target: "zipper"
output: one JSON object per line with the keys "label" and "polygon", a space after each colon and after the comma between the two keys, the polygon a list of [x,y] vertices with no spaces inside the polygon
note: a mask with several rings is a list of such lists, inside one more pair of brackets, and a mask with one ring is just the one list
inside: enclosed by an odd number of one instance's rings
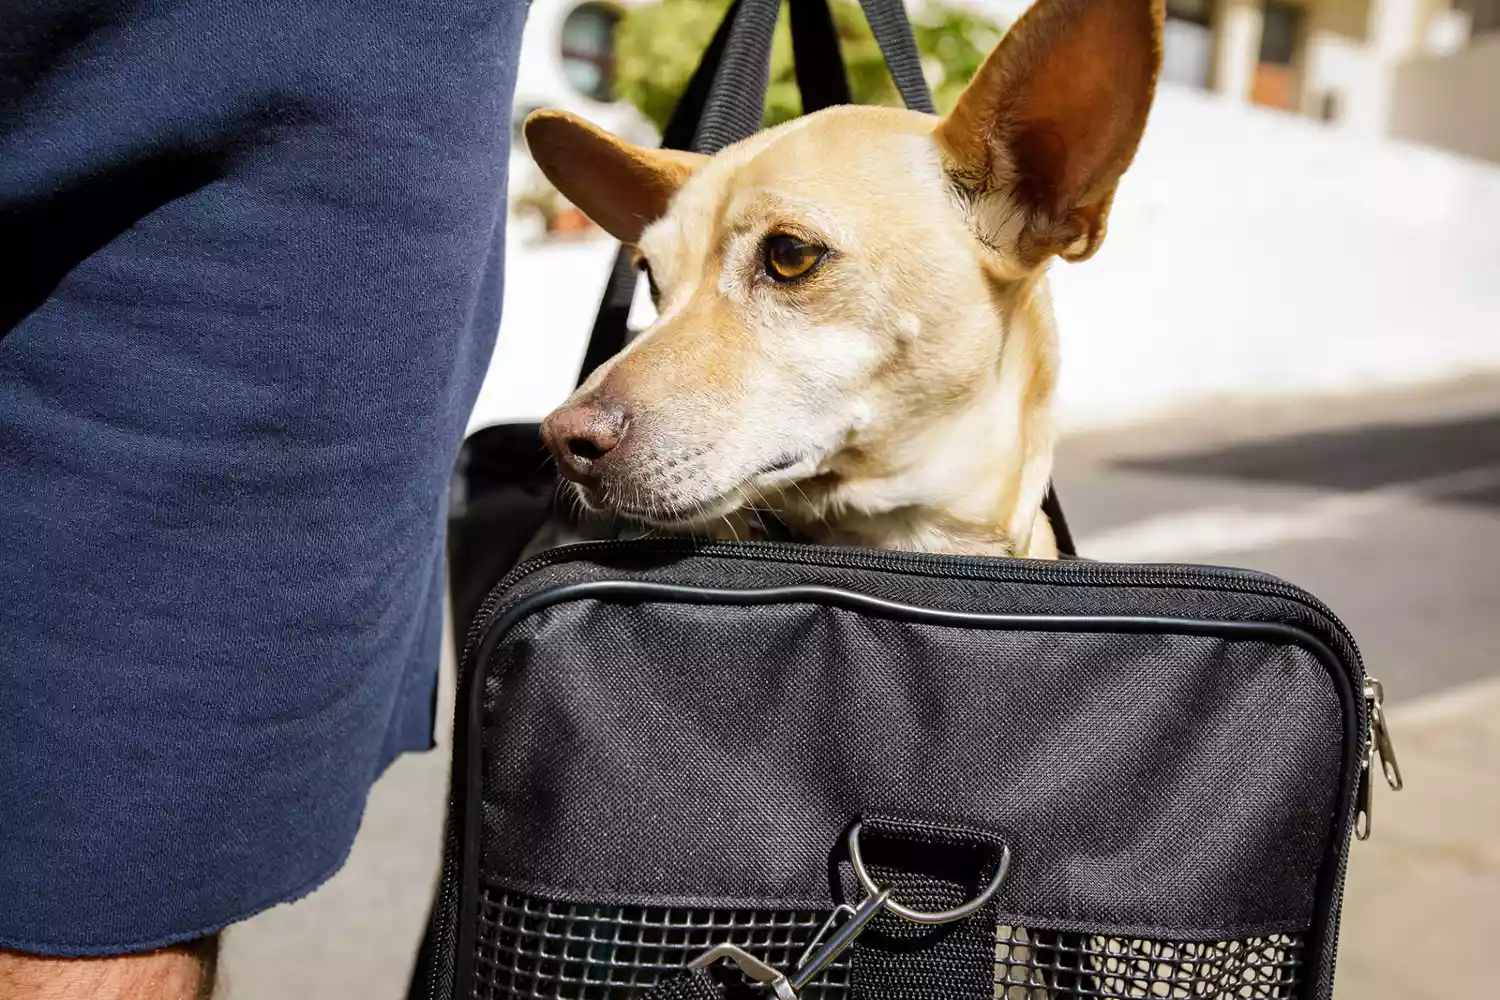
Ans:
{"label": "zipper", "polygon": [[[1384,711],[1384,692],[1382,683],[1376,678],[1366,676],[1363,688],[1363,699],[1368,720],[1368,729],[1356,794],[1356,813],[1354,831],[1357,840],[1366,841],[1371,836],[1374,787],[1372,774],[1377,756],[1385,779],[1392,792],[1400,791],[1404,785]],[[1337,880],[1336,912],[1341,911],[1347,877],[1348,855],[1346,850],[1341,856]],[[1329,968],[1336,968],[1339,941],[1336,936],[1332,943]]]}
{"label": "zipper", "polygon": [[[826,547],[771,542],[697,541],[692,539],[666,538],[658,539],[610,539],[576,543],[549,549],[517,565],[490,590],[469,624],[458,668],[458,691],[465,690],[474,657],[491,623],[506,609],[508,592],[522,579],[545,568],[602,553],[626,550],[776,561],[818,567],[916,572],[997,582],[1025,582],[1109,586],[1179,586],[1273,597],[1300,604],[1329,622],[1354,655],[1355,681],[1363,686],[1365,752],[1356,792],[1355,834],[1363,841],[1369,836],[1370,774],[1376,755],[1393,790],[1401,788],[1401,779],[1383,712],[1383,688],[1378,680],[1364,677],[1359,646],[1349,629],[1325,603],[1306,591],[1257,571],[1209,566],[1178,567],[1167,564],[1113,564],[1082,561],[1045,562]],[[443,925],[436,936],[430,998],[452,999],[459,898],[457,855],[460,833],[450,820],[444,862],[454,861],[451,872],[445,867],[434,912]],[[1348,851],[1341,851],[1336,883],[1337,899],[1342,897],[1347,870]],[[462,714],[463,700],[460,696],[455,714]],[[457,788],[451,792],[450,807],[456,803]]]}
{"label": "zipper", "polygon": [[1383,684],[1377,679],[1368,676],[1364,681],[1363,695],[1369,719],[1369,729],[1360,774],[1355,832],[1360,841],[1368,840],[1371,833],[1374,780],[1373,776],[1377,760],[1386,783],[1393,792],[1402,790],[1404,784],[1385,714]]}
{"label": "zipper", "polygon": [[513,568],[492,590],[476,612],[467,633],[460,668],[461,675],[494,615],[501,611],[506,592],[525,576],[555,564],[574,561],[595,553],[627,549],[781,561],[813,566],[891,571],[912,570],[940,571],[941,575],[1000,582],[1033,582],[1067,584],[1187,586],[1277,597],[1299,603],[1328,620],[1362,663],[1358,644],[1345,625],[1328,606],[1306,591],[1259,572],[1221,567],[1197,566],[1188,569],[1166,565],[1109,564],[1080,561],[1041,562],[877,550],[859,550],[765,542],[702,542],[672,538],[643,540],[614,539],[577,543],[547,550]]}

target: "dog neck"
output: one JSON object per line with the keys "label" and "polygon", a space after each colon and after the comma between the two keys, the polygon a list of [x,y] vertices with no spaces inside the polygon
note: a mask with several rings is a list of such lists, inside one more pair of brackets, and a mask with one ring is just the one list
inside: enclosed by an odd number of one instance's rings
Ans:
{"label": "dog neck", "polygon": [[1023,280],[997,286],[1005,330],[996,362],[966,404],[937,419],[911,422],[912,431],[881,443],[878,450],[856,446],[831,460],[822,474],[783,493],[776,505],[792,529],[816,542],[902,550],[1055,558],[1055,541],[1040,507],[1051,475],[1054,445],[1053,408],[1057,374],[1057,343],[1044,271]]}

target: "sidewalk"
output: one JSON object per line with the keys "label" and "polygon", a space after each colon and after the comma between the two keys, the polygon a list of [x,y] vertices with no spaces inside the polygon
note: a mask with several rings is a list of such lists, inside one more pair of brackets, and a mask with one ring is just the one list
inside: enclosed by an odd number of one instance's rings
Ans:
{"label": "sidewalk", "polygon": [[1395,704],[1390,713],[1392,732],[1406,787],[1396,794],[1380,783],[1376,788],[1371,840],[1353,844],[1341,937],[1336,997],[1343,1000],[1460,1000],[1500,995],[1500,840],[1500,677],[1451,691],[1405,708]]}

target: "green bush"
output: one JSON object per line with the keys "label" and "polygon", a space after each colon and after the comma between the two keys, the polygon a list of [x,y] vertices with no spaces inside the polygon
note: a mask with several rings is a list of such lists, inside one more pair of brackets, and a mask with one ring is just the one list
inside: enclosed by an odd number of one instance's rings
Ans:
{"label": "green bush", "polygon": [[[729,0],[662,0],[654,5],[628,7],[617,30],[615,92],[662,128],[729,4]],[[914,32],[939,112],[949,109],[1004,30],[998,24],[969,9],[928,2],[915,17]],[[832,7],[854,100],[858,103],[899,105],[900,100],[857,0],[832,0]],[[795,81],[789,23],[784,9],[774,39],[765,123],[768,127],[794,117],[802,111]]]}

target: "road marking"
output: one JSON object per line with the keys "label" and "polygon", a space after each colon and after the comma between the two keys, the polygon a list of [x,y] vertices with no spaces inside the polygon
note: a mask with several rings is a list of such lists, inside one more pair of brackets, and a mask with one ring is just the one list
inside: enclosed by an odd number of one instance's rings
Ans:
{"label": "road marking", "polygon": [[1442,475],[1390,484],[1370,490],[1335,494],[1282,510],[1258,510],[1232,505],[1201,508],[1150,518],[1080,540],[1079,551],[1091,558],[1115,562],[1169,561],[1256,550],[1290,542],[1353,537],[1358,534],[1358,521],[1375,515],[1418,508],[1434,500],[1500,485],[1500,462]]}

